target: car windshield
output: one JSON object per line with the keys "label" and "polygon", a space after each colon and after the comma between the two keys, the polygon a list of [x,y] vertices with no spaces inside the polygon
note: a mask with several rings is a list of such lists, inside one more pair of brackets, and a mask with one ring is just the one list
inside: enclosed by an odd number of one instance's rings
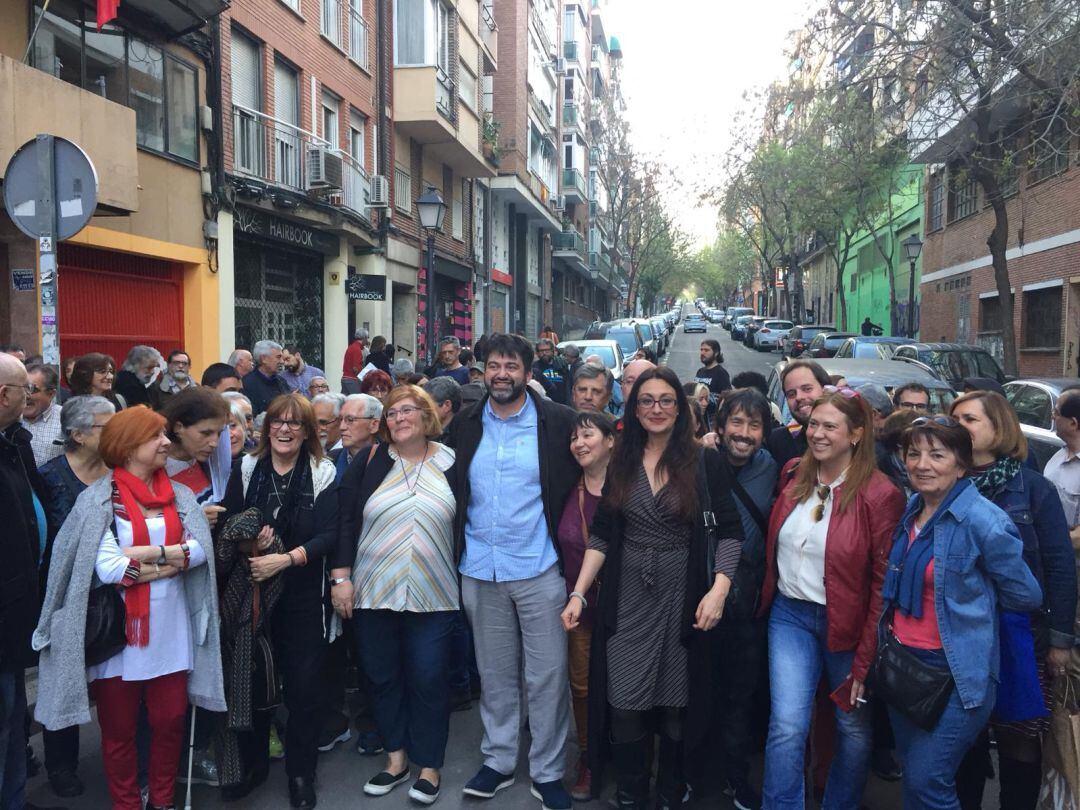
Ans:
{"label": "car windshield", "polygon": [[[609,369],[615,369],[616,363],[615,353],[611,346],[597,345],[592,346],[579,346],[582,359],[591,355],[597,355]],[[613,336],[608,339],[615,339]]]}
{"label": "car windshield", "polygon": [[606,336],[607,339],[616,341],[619,345],[625,355],[629,357],[636,353],[639,347],[636,335],[632,329],[628,329],[609,330]]}
{"label": "car windshield", "polygon": [[833,348],[837,347],[845,341],[849,337],[846,335],[841,336],[825,337],[824,342],[825,346],[829,348]]}
{"label": "car windshield", "polygon": [[986,377],[1001,381],[1001,372],[990,355],[983,352],[973,351],[953,350],[955,351],[937,351],[931,352],[930,365],[953,381],[958,381],[968,377]]}

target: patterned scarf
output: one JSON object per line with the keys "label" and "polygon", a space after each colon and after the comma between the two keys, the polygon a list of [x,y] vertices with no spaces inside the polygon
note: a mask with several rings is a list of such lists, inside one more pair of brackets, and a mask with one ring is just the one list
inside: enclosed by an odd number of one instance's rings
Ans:
{"label": "patterned scarf", "polygon": [[[123,468],[113,470],[114,500],[119,500],[119,508],[113,507],[118,516],[126,516],[131,526],[133,547],[150,545],[149,531],[142,508],[149,510],[162,509],[166,528],[165,545],[173,545],[182,542],[183,528],[175,504],[175,494],[170,480],[163,467],[154,473],[150,487]],[[128,645],[145,648],[149,642],[150,584],[145,582],[133,585],[125,589],[126,628]]]}
{"label": "patterned scarf", "polygon": [[969,477],[972,481],[981,495],[989,500],[993,501],[1007,482],[1013,478],[1020,470],[1021,464],[1019,460],[1009,457],[1000,457],[987,467],[973,472]]}

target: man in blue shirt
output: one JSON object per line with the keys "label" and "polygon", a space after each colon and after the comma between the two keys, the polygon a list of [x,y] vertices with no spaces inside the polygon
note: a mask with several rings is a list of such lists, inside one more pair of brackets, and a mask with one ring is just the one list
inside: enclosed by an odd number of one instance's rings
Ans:
{"label": "man in blue shirt", "polygon": [[282,357],[282,368],[280,375],[292,391],[298,392],[309,397],[309,387],[312,380],[317,377],[325,377],[325,371],[306,363],[302,356],[300,348],[294,344],[283,346]]}
{"label": "man in blue shirt", "polygon": [[485,367],[486,397],[456,418],[456,479],[455,545],[462,579],[462,600],[473,629],[478,667],[482,675],[481,710],[484,764],[463,790],[467,795],[487,799],[514,783],[522,710],[527,709],[532,740],[529,756],[531,791],[547,810],[569,810],[572,800],[562,783],[565,766],[565,746],[570,724],[566,639],[558,617],[567,597],[555,540],[559,511],[580,472],[569,450],[573,411],[527,390],[533,361],[532,347],[520,336],[499,334],[490,338]]}
{"label": "man in blue shirt", "polygon": [[440,341],[438,357],[438,362],[434,371],[433,377],[449,376],[463,386],[469,383],[469,369],[460,362],[461,347],[460,340],[454,336],[447,336]]}

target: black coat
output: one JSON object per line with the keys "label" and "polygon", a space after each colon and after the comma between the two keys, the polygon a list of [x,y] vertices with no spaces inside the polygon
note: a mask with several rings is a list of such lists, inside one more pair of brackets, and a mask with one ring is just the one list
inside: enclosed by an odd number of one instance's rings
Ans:
{"label": "black coat", "polygon": [[143,384],[134,373],[126,369],[121,369],[116,375],[113,388],[114,392],[123,397],[128,407],[139,405],[145,405],[156,410],[162,404],[156,394],[161,392],[158,386],[159,380],[149,387]]}
{"label": "black coat", "polygon": [[[389,453],[389,446],[383,442],[377,446],[373,455],[368,447],[358,453],[350,463],[338,487],[338,535],[335,547],[329,553],[328,568],[352,568],[356,556],[358,543],[363,524],[363,512],[367,502],[393,468],[394,462]],[[444,472],[453,491],[455,484],[454,465]]]}
{"label": "black coat", "polygon": [[[16,423],[0,434],[0,513],[3,517],[4,527],[0,534],[0,552],[4,562],[0,574],[0,671],[8,672],[34,665],[36,657],[31,648],[31,636],[37,624],[40,605],[41,585],[39,580],[40,546],[39,524],[33,505],[33,495],[37,495],[43,509],[48,501],[46,487],[35,466],[30,432]],[[47,531],[49,537],[55,532]]]}
{"label": "black coat", "polygon": [[765,446],[776,461],[779,468],[783,468],[785,464],[793,458],[800,457],[804,454],[808,446],[805,427],[801,429],[797,435],[793,435],[787,426],[782,425],[773,429],[767,438]]}
{"label": "black coat", "polygon": [[281,394],[289,394],[291,390],[285,380],[276,373],[270,378],[265,377],[261,372],[256,369],[244,376],[242,384],[243,392],[251,402],[254,416],[264,412],[275,397]]}
{"label": "black coat", "polygon": [[[570,440],[575,412],[567,407],[543,398],[526,389],[537,410],[537,421],[541,494],[545,518],[552,543],[559,557],[561,571],[561,553],[557,541],[557,526],[566,498],[580,477],[580,468],[570,451]],[[469,468],[483,435],[483,414],[489,398],[486,394],[480,401],[459,413],[452,422],[453,446],[456,452],[456,463],[449,473],[453,473],[452,486],[457,502],[455,518],[455,561],[460,561],[465,545],[466,512],[471,492],[469,484]]]}
{"label": "black coat", "polygon": [[[590,534],[608,542],[608,551],[601,574],[603,581],[593,622],[588,689],[588,754],[596,785],[600,784],[604,767],[610,755],[610,733],[607,667],[607,641],[617,630],[617,610],[621,576],[625,516],[607,499],[608,489],[606,484],[604,494],[590,528]],[[707,632],[695,630],[693,626],[698,605],[713,583],[708,541],[702,520],[698,520],[693,527],[683,612],[681,641],[688,651],[689,693],[683,730],[684,756],[689,758],[705,738],[713,713],[713,698],[711,637]],[[725,463],[718,452],[709,450],[698,455],[707,466],[707,478],[698,477],[698,502],[704,501],[703,482],[708,479],[711,505],[717,524],[714,537],[744,539],[741,518],[731,494],[732,467]]]}

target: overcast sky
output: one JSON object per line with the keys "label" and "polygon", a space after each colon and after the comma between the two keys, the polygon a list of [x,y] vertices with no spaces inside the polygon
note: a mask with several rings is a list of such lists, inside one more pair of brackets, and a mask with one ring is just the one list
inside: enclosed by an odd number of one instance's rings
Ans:
{"label": "overcast sky", "polygon": [[815,3],[804,0],[758,0],[749,3],[719,0],[608,0],[604,18],[607,34],[617,36],[623,50],[623,87],[636,147],[644,154],[663,160],[685,189],[668,203],[682,227],[702,245],[710,241],[715,233],[716,211],[698,205],[695,189],[719,179],[733,118],[742,105],[743,92],[766,85],[784,74],[787,64],[784,54],[786,33],[803,25]]}

